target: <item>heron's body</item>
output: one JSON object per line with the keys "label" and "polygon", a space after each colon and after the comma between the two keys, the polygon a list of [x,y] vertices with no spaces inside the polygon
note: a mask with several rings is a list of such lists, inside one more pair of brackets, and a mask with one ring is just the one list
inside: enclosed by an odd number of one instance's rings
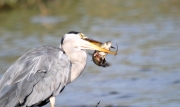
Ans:
{"label": "heron's body", "polygon": [[[30,51],[24,55],[11,66],[3,77],[1,81],[0,88],[1,89],[3,88],[5,90],[1,90],[0,99],[0,106],[3,107],[12,107],[15,105],[28,106],[37,105],[48,98],[58,95],[63,87],[68,83],[70,74],[71,64],[69,59],[65,53],[59,48],[54,47],[50,46],[43,46],[34,49]],[[51,84],[48,83],[51,82]]]}
{"label": "heron's body", "polygon": [[[67,84],[75,80],[81,73],[85,68],[87,56],[85,51],[82,49],[95,49],[100,50],[102,49],[92,44],[85,39],[83,34],[78,32],[70,32],[62,38],[60,48],[51,46],[43,46],[35,48],[25,54],[16,61],[6,72],[0,81],[0,107],[30,107],[41,106],[51,101],[51,107],[54,107],[55,102],[54,99],[64,88]],[[109,52],[103,49],[101,50]]]}

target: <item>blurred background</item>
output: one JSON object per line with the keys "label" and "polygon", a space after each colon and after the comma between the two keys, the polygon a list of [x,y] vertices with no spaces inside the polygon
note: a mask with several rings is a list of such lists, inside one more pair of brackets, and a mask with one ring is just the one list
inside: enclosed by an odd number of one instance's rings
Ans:
{"label": "blurred background", "polygon": [[[1,0],[0,3],[0,75],[2,76],[5,71],[23,54],[35,47],[43,45],[50,45],[59,46],[61,38],[64,34],[70,31],[78,31],[83,33],[89,37],[104,42],[111,40],[114,46],[117,43],[119,47],[118,56],[108,55],[106,59],[111,65],[111,66],[103,68],[95,65],[92,61],[91,55],[89,56],[86,68],[80,77],[74,82],[68,85],[62,93],[56,98],[56,107],[94,107],[100,101],[99,107],[179,107],[180,105],[180,55],[180,0],[97,0]],[[49,107],[49,104],[44,107]]]}

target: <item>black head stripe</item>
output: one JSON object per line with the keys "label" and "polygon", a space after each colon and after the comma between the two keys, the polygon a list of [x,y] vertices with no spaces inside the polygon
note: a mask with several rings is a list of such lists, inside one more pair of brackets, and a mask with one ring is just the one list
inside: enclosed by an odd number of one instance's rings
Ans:
{"label": "black head stripe", "polygon": [[62,46],[64,39],[64,35],[61,40],[61,44]]}
{"label": "black head stripe", "polygon": [[79,34],[81,32],[71,31],[66,34]]}

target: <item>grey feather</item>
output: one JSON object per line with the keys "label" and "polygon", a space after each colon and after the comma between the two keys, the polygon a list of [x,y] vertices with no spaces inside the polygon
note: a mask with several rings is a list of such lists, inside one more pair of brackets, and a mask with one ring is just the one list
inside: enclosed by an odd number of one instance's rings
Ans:
{"label": "grey feather", "polygon": [[58,48],[50,46],[43,46],[34,49],[30,51],[21,57],[9,68],[1,79],[0,84],[0,105],[3,107],[12,107],[18,104],[22,106],[28,106],[35,105],[51,96],[55,96],[58,95],[61,90],[67,83],[69,79],[70,69],[71,64],[69,59],[66,54],[64,54],[60,48]]}

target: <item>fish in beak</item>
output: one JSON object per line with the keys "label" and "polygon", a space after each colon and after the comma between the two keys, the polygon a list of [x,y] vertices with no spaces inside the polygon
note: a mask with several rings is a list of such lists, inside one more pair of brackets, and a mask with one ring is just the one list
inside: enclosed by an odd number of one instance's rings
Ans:
{"label": "fish in beak", "polygon": [[[92,55],[92,61],[97,65],[99,66],[106,67],[110,65],[107,63],[105,58],[106,58],[107,53],[95,50],[93,54]],[[109,41],[106,42],[100,45],[102,46],[99,47],[106,49],[106,50],[110,50],[110,48],[115,48],[111,46],[111,42]]]}
{"label": "fish in beak", "polygon": [[[85,49],[89,49],[98,51],[103,52],[110,54],[118,55],[117,54],[118,49],[117,51],[116,49],[116,52],[110,51],[110,48],[109,50],[105,48],[102,47],[102,44],[104,43],[91,39],[90,39],[86,37],[84,37],[83,40],[88,41],[88,46],[87,44]],[[113,48],[115,47],[111,46],[109,47]]]}

